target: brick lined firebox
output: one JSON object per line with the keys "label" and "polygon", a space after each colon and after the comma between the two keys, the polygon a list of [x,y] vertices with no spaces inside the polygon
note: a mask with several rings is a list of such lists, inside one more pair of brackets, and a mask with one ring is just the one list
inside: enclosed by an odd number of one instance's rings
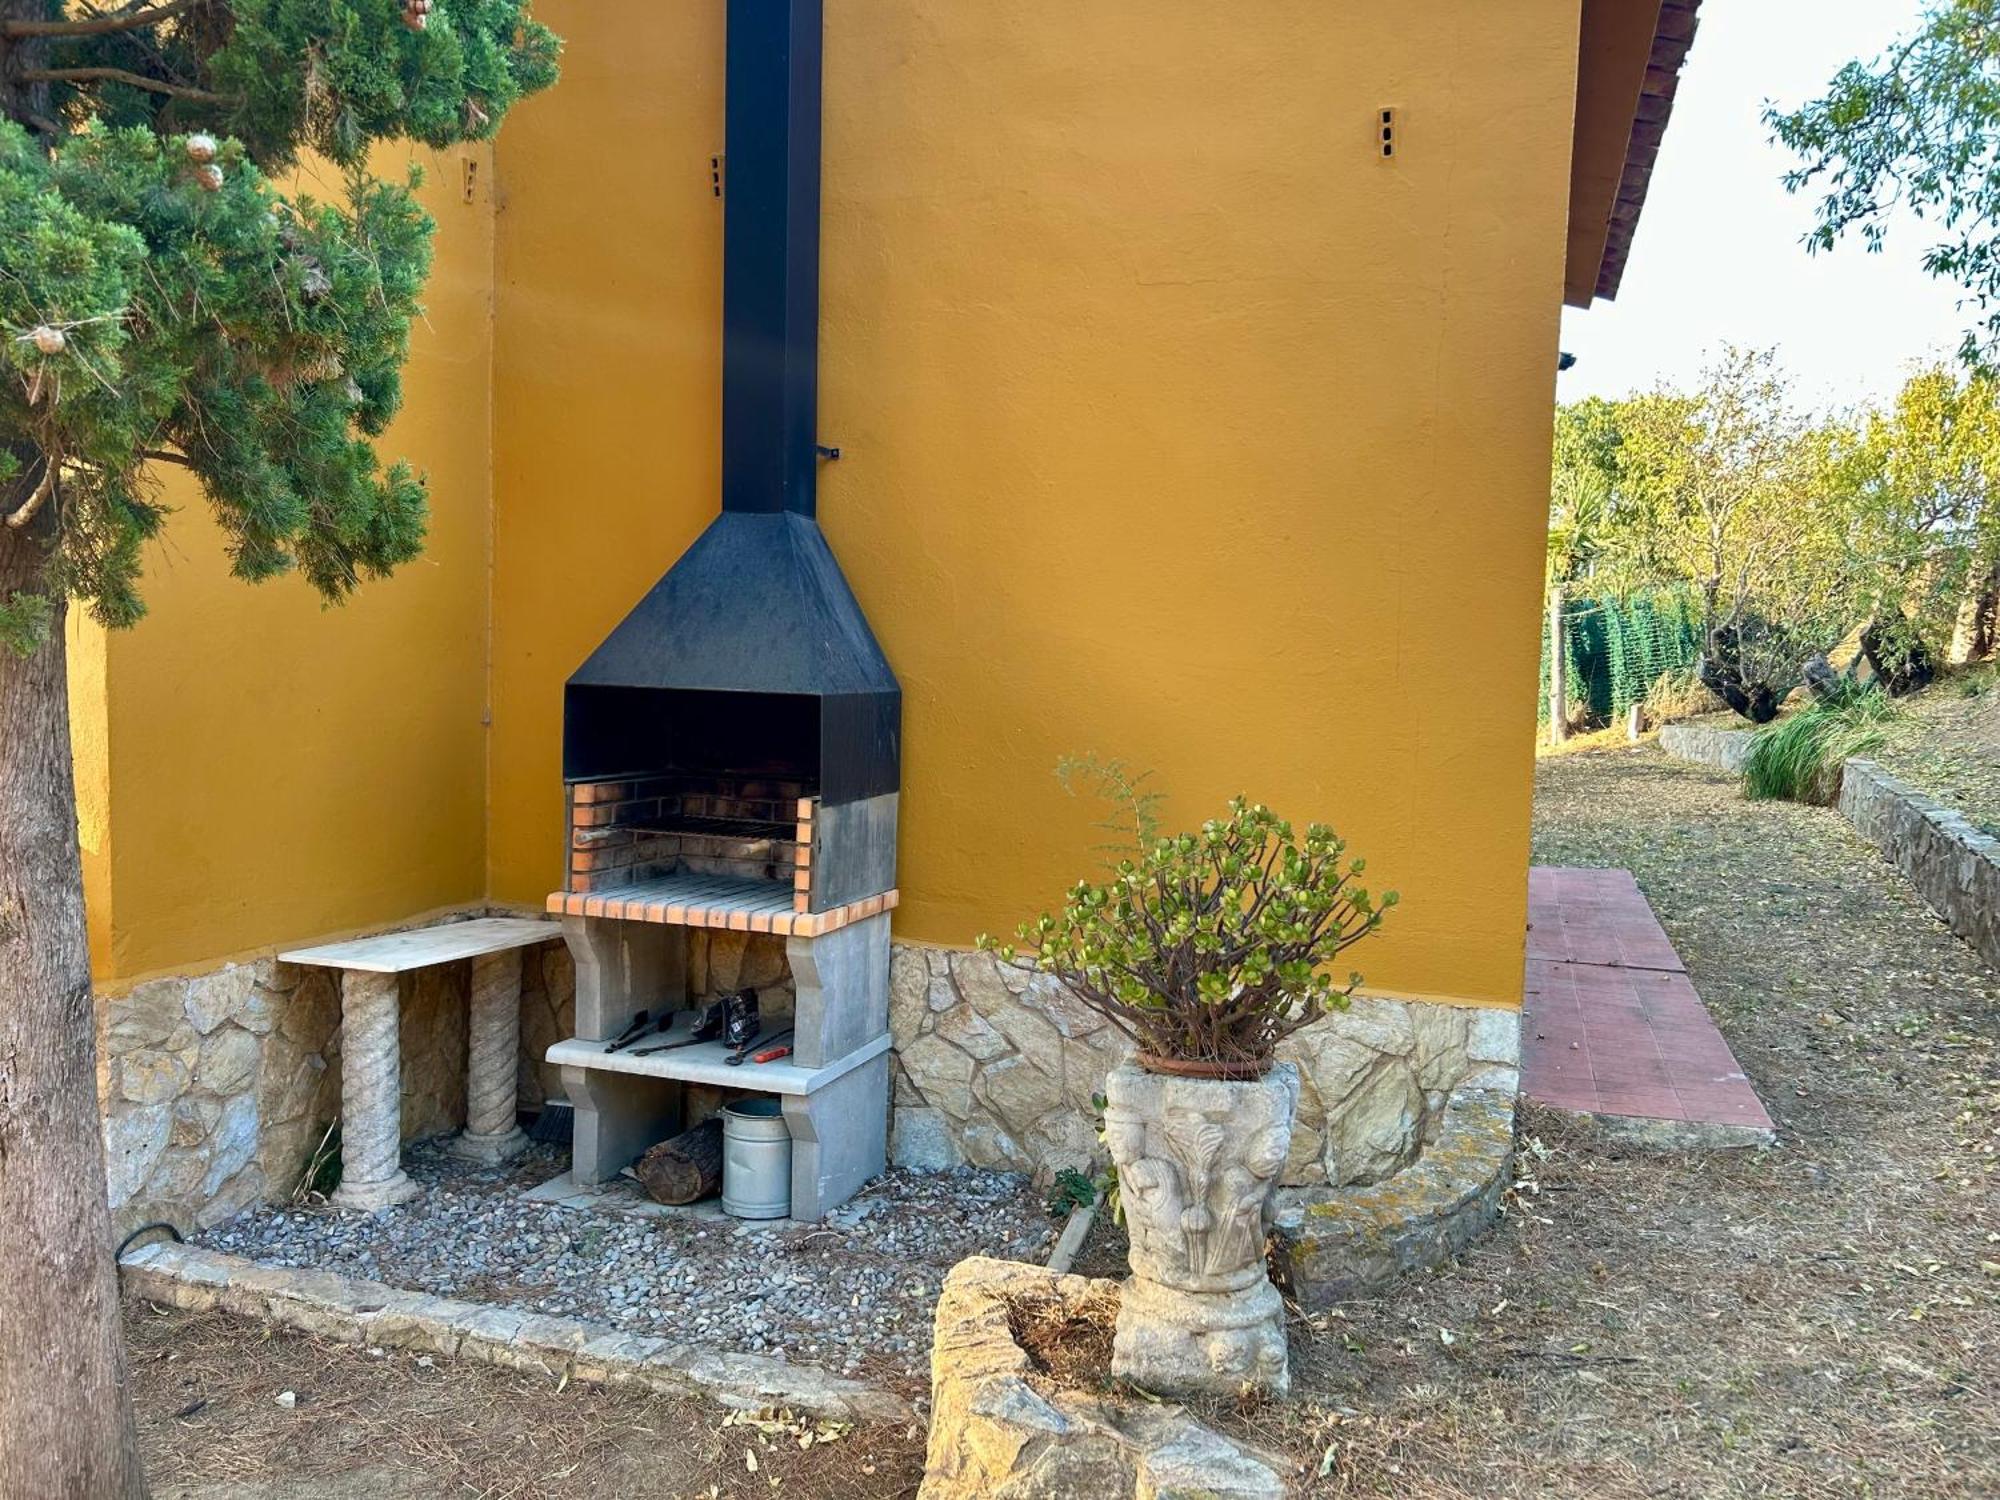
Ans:
{"label": "brick lined firebox", "polygon": [[852,833],[875,825],[843,816],[822,817],[820,797],[807,795],[805,782],[717,776],[660,775],[639,778],[572,782],[568,787],[568,860],[565,896],[555,907],[566,915],[672,922],[786,936],[815,936],[893,907],[895,891],[880,891],[853,901],[837,897],[886,878],[893,867],[893,847],[854,847]]}

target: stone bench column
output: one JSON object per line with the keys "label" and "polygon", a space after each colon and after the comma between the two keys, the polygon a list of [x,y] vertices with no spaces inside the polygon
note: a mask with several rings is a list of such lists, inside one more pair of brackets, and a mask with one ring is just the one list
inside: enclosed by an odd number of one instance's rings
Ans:
{"label": "stone bench column", "polygon": [[490,1166],[512,1160],[527,1148],[527,1138],[516,1121],[520,1046],[521,949],[478,955],[471,960],[467,1095],[467,1127],[450,1148],[455,1154]]}
{"label": "stone bench column", "polygon": [[400,1164],[401,1128],[399,975],[346,969],[342,976],[342,1179],[331,1200],[337,1206],[370,1212],[413,1198],[419,1192]]}

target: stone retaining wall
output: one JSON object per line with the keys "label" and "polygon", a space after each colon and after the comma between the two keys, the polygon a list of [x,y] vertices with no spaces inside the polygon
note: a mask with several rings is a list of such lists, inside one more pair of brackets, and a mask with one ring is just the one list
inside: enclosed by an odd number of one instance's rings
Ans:
{"label": "stone retaining wall", "polygon": [[1895,865],[1957,935],[1974,947],[1988,962],[2000,967],[2000,842],[1961,814],[1932,800],[1865,758],[1845,762],[1837,805],[1842,815]]}
{"label": "stone retaining wall", "polygon": [[1734,774],[1741,772],[1747,759],[1753,730],[1725,730],[1668,723],[1659,731],[1659,744],[1663,752],[1676,758],[1706,765]]}
{"label": "stone retaining wall", "polygon": [[1276,1224],[1294,1297],[1311,1310],[1381,1289],[1402,1273],[1445,1264],[1495,1221],[1510,1182],[1514,1151],[1514,1095],[1497,1090],[1467,1089],[1451,1096],[1436,1136],[1416,1163],[1380,1184],[1332,1188],[1283,1189],[1277,1197]]}
{"label": "stone retaining wall", "polygon": [[[114,1215],[121,1232],[152,1219],[203,1228],[260,1199],[289,1196],[314,1145],[339,1112],[339,976],[264,959],[203,975],[155,980],[99,1001],[100,1092]],[[892,961],[891,1028],[895,1049],[892,1159],[899,1165],[935,1170],[963,1164],[1049,1176],[1064,1166],[1092,1172],[1101,1158],[1092,1096],[1130,1048],[1126,1038],[1050,978],[1001,964],[991,955],[897,944]],[[1378,1183],[1415,1161],[1438,1130],[1447,1096],[1464,1087],[1514,1092],[1518,1077],[1518,1014],[1510,1011],[1364,998],[1286,1043],[1305,1080],[1293,1153],[1282,1180],[1289,1187]],[[463,1125],[468,966],[454,963],[404,975],[402,994],[404,1137],[409,1140]],[[561,1088],[543,1055],[574,1032],[574,971],[566,946],[555,942],[524,951],[521,1104],[530,1109]],[[689,973],[695,996],[753,987],[769,1017],[790,1015],[793,991],[781,939],[718,931],[693,935]],[[708,1112],[723,1096],[710,1090],[688,1101],[693,1118]]]}

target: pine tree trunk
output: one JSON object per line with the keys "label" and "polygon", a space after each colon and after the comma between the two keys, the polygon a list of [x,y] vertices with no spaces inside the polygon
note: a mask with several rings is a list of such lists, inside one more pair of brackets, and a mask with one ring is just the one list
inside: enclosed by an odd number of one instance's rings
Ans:
{"label": "pine tree trunk", "polygon": [[1562,743],[1570,736],[1567,719],[1568,697],[1566,647],[1565,591],[1560,583],[1552,582],[1548,589],[1548,631],[1550,643],[1549,668],[1549,711],[1550,739],[1552,743]]}
{"label": "pine tree trunk", "polygon": [[[69,735],[61,616],[46,643],[25,659],[0,646],[0,1331],[0,1496],[60,1500],[128,1500],[145,1495],[122,1341],[95,1073],[94,1021]],[[0,524],[0,599],[37,589],[50,507],[22,531]],[[11,510],[20,496],[5,496],[0,510]]]}

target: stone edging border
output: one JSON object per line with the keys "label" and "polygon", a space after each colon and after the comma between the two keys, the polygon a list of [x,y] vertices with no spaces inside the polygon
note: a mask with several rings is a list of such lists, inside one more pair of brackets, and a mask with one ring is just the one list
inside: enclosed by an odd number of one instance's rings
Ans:
{"label": "stone edging border", "polygon": [[1752,1125],[1710,1121],[1687,1121],[1566,1111],[1573,1118],[1608,1137],[1632,1148],[1657,1151],[1703,1151],[1769,1148],[1778,1144],[1777,1130]]}
{"label": "stone edging border", "polygon": [[119,1260],[122,1284],[129,1295],[188,1310],[215,1308],[299,1332],[349,1343],[419,1351],[568,1379],[675,1395],[698,1395],[739,1410],[783,1408],[846,1420],[907,1423],[920,1420],[910,1403],[888,1391],[766,1356],[718,1351],[620,1331],[610,1326],[434,1296],[327,1272],[265,1266],[240,1257],[179,1243],[151,1243],[129,1252]]}
{"label": "stone edging border", "polygon": [[1854,758],[1844,763],[1837,807],[1846,820],[1904,875],[1953,932],[1975,949],[1989,963],[2000,968],[2000,840],[1985,833],[1959,812],[1933,800],[1866,759]]}
{"label": "stone edging border", "polygon": [[1404,1272],[1443,1265],[1459,1253],[1498,1218],[1503,1194],[1511,1184],[1516,1096],[1506,1090],[1464,1089],[1449,1097],[1438,1136],[1413,1165],[1376,1184],[1335,1189],[1280,1189],[1276,1224],[1286,1251],[1293,1296],[1315,1311],[1347,1298],[1379,1290]]}

